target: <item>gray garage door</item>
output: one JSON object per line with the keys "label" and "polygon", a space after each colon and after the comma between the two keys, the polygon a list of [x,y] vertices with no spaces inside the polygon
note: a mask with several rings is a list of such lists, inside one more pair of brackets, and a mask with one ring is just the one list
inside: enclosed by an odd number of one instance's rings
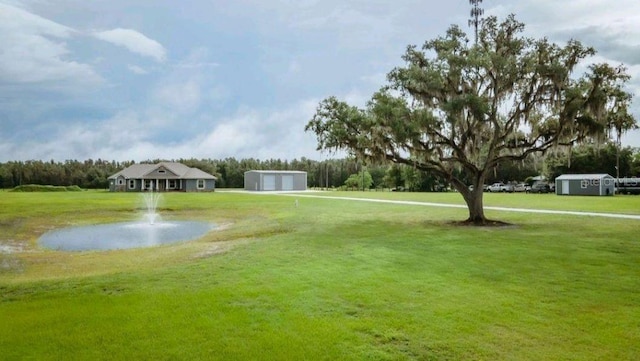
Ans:
{"label": "gray garage door", "polygon": [[282,178],[282,190],[288,191],[294,189],[294,176],[292,175],[283,175]]}
{"label": "gray garage door", "polygon": [[276,179],[275,175],[264,175],[263,178],[263,190],[267,191],[271,191],[276,190]]}

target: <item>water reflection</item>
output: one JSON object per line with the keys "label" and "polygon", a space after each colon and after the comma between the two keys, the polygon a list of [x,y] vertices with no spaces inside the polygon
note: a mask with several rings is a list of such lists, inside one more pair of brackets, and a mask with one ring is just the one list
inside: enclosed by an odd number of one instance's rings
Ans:
{"label": "water reflection", "polygon": [[151,224],[143,222],[127,222],[75,227],[64,228],[45,233],[39,240],[40,245],[50,249],[70,251],[101,250],[123,249],[145,247],[178,242],[194,240],[215,229],[215,225],[207,222],[189,221],[163,221]]}

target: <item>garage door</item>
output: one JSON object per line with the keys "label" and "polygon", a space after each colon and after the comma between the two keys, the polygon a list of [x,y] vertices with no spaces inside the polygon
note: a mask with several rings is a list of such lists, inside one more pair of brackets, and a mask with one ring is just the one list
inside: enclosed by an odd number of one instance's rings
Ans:
{"label": "garage door", "polygon": [[276,190],[276,179],[275,175],[264,175],[263,178],[263,190],[267,191],[271,191]]}
{"label": "garage door", "polygon": [[288,191],[294,189],[294,176],[292,175],[283,175],[282,178],[282,190]]}

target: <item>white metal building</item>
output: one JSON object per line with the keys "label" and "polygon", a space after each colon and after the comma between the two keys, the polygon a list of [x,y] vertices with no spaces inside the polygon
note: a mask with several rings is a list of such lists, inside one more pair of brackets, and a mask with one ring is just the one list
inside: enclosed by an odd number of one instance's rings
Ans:
{"label": "white metal building", "polygon": [[252,170],[244,173],[244,189],[251,191],[303,191],[307,189],[307,173],[302,171],[287,171],[265,170]]}

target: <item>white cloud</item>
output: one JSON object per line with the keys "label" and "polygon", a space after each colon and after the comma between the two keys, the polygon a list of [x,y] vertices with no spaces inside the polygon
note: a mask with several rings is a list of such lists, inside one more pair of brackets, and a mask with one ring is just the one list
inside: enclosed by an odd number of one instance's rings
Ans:
{"label": "white cloud", "polygon": [[290,61],[288,67],[288,71],[287,71],[289,75],[294,75],[300,73],[301,69],[301,64],[295,59],[294,59]]}
{"label": "white cloud", "polygon": [[131,111],[118,113],[112,118],[96,124],[77,123],[66,125],[64,129],[52,134],[46,139],[36,140],[10,146],[6,145],[0,146],[0,151],[5,151],[11,154],[19,154],[21,160],[34,159],[84,159],[88,157],[119,160],[140,160],[163,158],[167,159],[188,158],[210,158],[217,159],[229,157],[266,159],[271,158],[291,159],[304,157],[316,159],[321,155],[315,150],[315,135],[303,132],[304,127],[315,111],[317,100],[310,99],[294,103],[290,108],[275,110],[242,109],[232,116],[212,119],[208,122],[198,122],[198,136],[171,142],[157,141],[164,131],[172,132],[172,127],[158,130],[147,115]]}
{"label": "white cloud", "polygon": [[394,23],[401,11],[401,7],[391,2],[374,4],[374,3],[343,2],[329,3],[318,2],[312,6],[302,6],[296,14],[290,14],[290,19],[293,19],[290,26],[297,30],[302,30],[311,33],[320,31],[327,32],[334,32],[338,34],[337,40],[342,47],[351,49],[368,48],[374,46],[387,45],[387,40],[391,39],[398,35],[399,29]]}
{"label": "white cloud", "polygon": [[197,47],[191,51],[173,67],[167,67],[162,74],[162,78],[158,79],[149,90],[149,107],[153,113],[159,113],[165,116],[183,117],[188,116],[192,118],[205,105],[216,106],[228,96],[226,89],[216,80],[217,73],[213,71],[218,65],[209,59],[209,52],[206,48]]}
{"label": "white cloud", "polygon": [[18,7],[0,3],[0,25],[3,31],[10,33],[14,32],[34,34],[44,34],[60,38],[68,38],[74,31],[73,29],[49,20],[45,18],[38,16]]}
{"label": "white cloud", "polygon": [[180,63],[176,65],[176,67],[181,68],[191,69],[207,67],[216,67],[220,66],[220,64],[215,62],[183,62],[185,63]]}
{"label": "white cloud", "polygon": [[116,29],[92,33],[97,38],[109,42],[115,45],[121,46],[126,48],[130,51],[140,55],[150,57],[159,62],[164,62],[166,59],[166,49],[158,42],[148,37],[137,31],[130,29],[116,28]]}
{"label": "white cloud", "polygon": [[583,41],[588,45],[601,45],[589,43],[592,38],[607,39],[628,46],[632,46],[640,44],[640,13],[640,3],[636,0],[616,0],[615,5],[609,0],[568,0],[564,1],[544,0],[526,0],[488,8],[487,13],[503,17],[510,13],[515,13],[517,18],[526,24],[527,31],[537,37],[546,36],[560,40],[566,40],[573,38]]}
{"label": "white cloud", "polygon": [[49,20],[19,8],[0,3],[0,57],[0,81],[8,83],[30,83],[57,82],[58,87],[62,82],[76,84],[95,84],[101,82],[102,78],[95,72],[91,66],[73,60],[69,60],[70,52],[65,41],[78,33],[73,29]]}
{"label": "white cloud", "polygon": [[197,110],[201,103],[202,96],[201,93],[201,87],[199,83],[196,79],[189,79],[187,80],[168,83],[162,85],[154,91],[152,96],[154,104],[163,109],[179,113],[189,113]]}
{"label": "white cloud", "polygon": [[135,74],[142,75],[148,74],[149,72],[143,68],[139,66],[130,64],[130,65],[127,66],[128,69]]}
{"label": "white cloud", "polygon": [[[468,2],[443,2],[436,7],[419,0],[278,1],[241,0],[222,7],[210,2],[196,0],[188,7],[155,7],[142,9],[128,1],[95,2],[32,0],[0,0],[0,119],[6,130],[8,120],[10,131],[0,132],[0,160],[105,158],[118,160],[193,157],[319,158],[314,134],[303,132],[320,99],[332,94],[361,108],[385,82],[385,73],[402,63],[401,56],[407,44],[417,44],[444,34],[450,23],[457,23],[467,32]],[[599,49],[599,57],[590,61],[626,62],[633,77],[628,89],[638,95],[640,84],[640,51],[640,2],[636,0],[529,0],[515,1],[497,0],[483,2],[487,14],[514,14],[526,24],[527,35],[563,42],[573,37]],[[51,85],[67,84],[84,91],[79,97],[51,92]],[[87,85],[104,81],[95,69],[100,69],[110,85],[89,93]],[[625,136],[625,143],[640,146],[640,130]],[[161,18],[171,29],[156,27]],[[640,119],[639,106],[634,103],[634,112]],[[113,51],[100,51],[112,45]],[[22,93],[9,92],[19,87]]]}
{"label": "white cloud", "polygon": [[315,149],[315,136],[304,132],[304,127],[314,114],[318,99],[307,99],[295,103],[287,108],[276,110],[256,110],[248,109],[240,110],[233,116],[220,120],[210,131],[206,132],[193,143],[195,147],[190,151],[200,153],[203,157],[218,158],[230,157],[267,159],[272,158],[283,158],[290,159],[303,157],[312,158],[318,158],[319,154]]}

